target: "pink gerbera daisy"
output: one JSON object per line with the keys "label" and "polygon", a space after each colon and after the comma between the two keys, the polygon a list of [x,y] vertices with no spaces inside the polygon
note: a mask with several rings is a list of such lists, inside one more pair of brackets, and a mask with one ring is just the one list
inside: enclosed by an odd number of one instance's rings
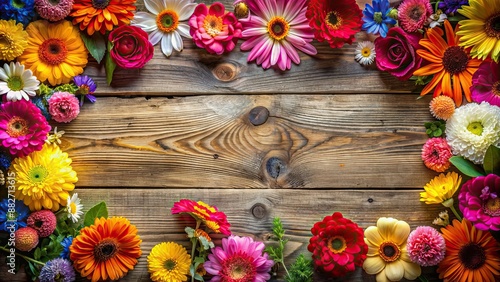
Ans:
{"label": "pink gerbera daisy", "polygon": [[424,163],[426,167],[437,172],[444,172],[449,168],[451,164],[449,160],[453,155],[451,149],[445,138],[429,138],[423,147],[421,156]]}
{"label": "pink gerbera daisy", "polygon": [[171,214],[187,213],[191,215],[195,220],[203,222],[208,228],[217,233],[221,233],[227,235],[231,234],[230,229],[230,225],[225,214],[217,209],[217,207],[209,205],[201,201],[196,202],[192,200],[186,199],[182,199],[178,202],[174,203],[174,204],[171,210]]}
{"label": "pink gerbera daisy", "polygon": [[300,58],[296,48],[309,55],[315,55],[317,52],[314,46],[310,44],[314,37],[314,33],[308,23],[305,13],[307,9],[307,0],[269,0],[265,1],[257,0],[250,0],[245,1],[250,9],[250,16],[240,20],[243,25],[243,38],[248,39],[241,46],[241,50],[246,51],[251,50],[247,60],[250,61],[256,60],[257,65],[261,65],[265,70],[272,66],[277,65],[282,70],[290,69],[292,60],[295,64],[300,64]]}
{"label": "pink gerbera daisy", "polygon": [[45,140],[47,139],[47,135],[51,128],[39,109],[33,103],[23,100],[15,102],[9,102],[5,103],[0,106],[0,141],[3,147],[7,148],[13,157],[23,157],[31,153],[31,152],[41,150]]}
{"label": "pink gerbera daisy", "polygon": [[398,16],[399,24],[404,31],[411,33],[423,28],[428,18],[432,15],[433,11],[432,7],[429,0],[405,0],[398,6]]}
{"label": "pink gerbera daisy", "polygon": [[273,260],[268,259],[268,254],[263,252],[265,245],[261,242],[255,242],[252,238],[248,237],[231,236],[222,240],[222,247],[217,247],[212,250],[212,254],[208,255],[208,259],[203,265],[207,273],[215,276],[209,281],[214,282],[232,282],[249,281],[262,282],[267,281],[271,278],[269,272],[274,264]]}
{"label": "pink gerbera daisy", "polygon": [[500,64],[493,62],[486,61],[480,64],[478,70],[474,74],[472,78],[471,97],[474,102],[479,103],[485,101],[493,105],[500,107]]}

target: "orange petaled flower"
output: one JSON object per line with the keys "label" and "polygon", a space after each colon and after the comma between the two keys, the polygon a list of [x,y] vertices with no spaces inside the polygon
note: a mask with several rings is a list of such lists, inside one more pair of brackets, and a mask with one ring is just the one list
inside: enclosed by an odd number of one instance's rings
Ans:
{"label": "orange petaled flower", "polygon": [[93,35],[97,31],[104,35],[107,31],[111,31],[115,26],[128,25],[134,16],[133,12],[136,10],[135,4],[137,0],[75,0],[72,9],[70,16],[73,17],[73,25],[79,25],[80,30],[86,30],[89,35]]}
{"label": "orange petaled flower", "polygon": [[142,241],[137,234],[137,229],[126,218],[116,217],[111,218],[96,218],[93,225],[81,229],[80,234],[74,239],[70,248],[70,258],[73,263],[74,268],[80,273],[82,277],[88,277],[92,282],[110,280],[117,280],[125,276],[129,270],[133,269],[142,253],[140,247]]}
{"label": "orange petaled flower", "polygon": [[440,279],[444,279],[445,282],[450,281],[499,281],[494,278],[500,278],[500,258],[498,255],[500,248],[493,236],[489,232],[479,230],[472,226],[471,222],[465,219],[461,222],[455,219],[453,224],[441,229],[446,243],[446,255],[439,265],[437,270]]}
{"label": "orange petaled flower", "polygon": [[194,217],[198,221],[202,221],[208,228],[217,233],[221,233],[226,235],[230,235],[231,233],[229,229],[230,225],[225,214],[217,209],[217,207],[209,205],[201,201],[196,202],[192,200],[186,199],[182,199],[178,202],[174,203],[174,204],[171,210],[172,214],[187,213]]}
{"label": "orange petaled flower", "polygon": [[443,30],[438,27],[428,29],[425,38],[420,40],[419,44],[424,48],[417,50],[417,54],[430,63],[413,72],[414,76],[427,76],[434,75],[433,79],[422,90],[421,95],[426,95],[434,88],[434,97],[438,96],[442,94],[453,99],[458,107],[462,104],[462,93],[465,94],[467,101],[471,102],[471,95],[470,88],[472,84],[472,76],[478,68],[482,61],[477,59],[472,59],[468,50],[458,46],[459,39],[452,27],[447,19],[444,24],[446,35],[446,42],[443,38]]}

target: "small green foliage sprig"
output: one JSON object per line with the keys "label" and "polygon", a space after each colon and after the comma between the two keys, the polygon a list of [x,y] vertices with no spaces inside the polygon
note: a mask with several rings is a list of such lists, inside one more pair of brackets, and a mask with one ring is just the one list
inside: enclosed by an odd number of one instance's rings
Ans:
{"label": "small green foliage sprig", "polygon": [[274,261],[282,265],[288,276],[289,276],[289,273],[284,262],[284,252],[285,246],[289,239],[284,239],[285,232],[280,218],[276,216],[273,220],[273,226],[272,230],[273,234],[275,240],[278,241],[278,246],[269,246],[264,249]]}
{"label": "small green foliage sprig", "polygon": [[435,121],[431,122],[427,122],[424,124],[426,129],[426,133],[430,138],[435,137],[439,137],[443,136],[444,133],[446,128],[446,124],[444,122],[440,121]]}
{"label": "small green foliage sprig", "polygon": [[290,282],[313,282],[313,263],[311,259],[307,259],[303,254],[300,254],[292,265],[290,266],[289,275],[285,277],[285,281]]}

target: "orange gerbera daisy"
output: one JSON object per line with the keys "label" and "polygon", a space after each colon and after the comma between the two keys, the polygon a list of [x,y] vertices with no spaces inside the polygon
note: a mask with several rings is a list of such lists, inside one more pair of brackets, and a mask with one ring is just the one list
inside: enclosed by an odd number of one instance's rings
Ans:
{"label": "orange gerbera daisy", "polygon": [[107,31],[111,31],[115,26],[128,25],[134,16],[133,12],[136,10],[135,4],[137,0],[75,0],[70,15],[73,19],[73,25],[79,25],[80,30],[86,30],[89,35],[93,35],[96,30],[103,34]]}
{"label": "orange gerbera daisy", "polygon": [[107,280],[117,280],[125,276],[129,270],[133,269],[142,253],[140,249],[140,244],[142,241],[137,234],[137,229],[126,218],[116,217],[111,218],[96,218],[93,225],[81,229],[80,234],[74,239],[70,248],[70,258],[73,262],[74,268],[79,271],[82,277],[86,277],[93,282]]}
{"label": "orange gerbera daisy", "polygon": [[456,106],[462,105],[462,93],[465,94],[467,101],[471,102],[471,95],[470,88],[472,84],[472,76],[478,68],[482,61],[477,59],[472,59],[468,50],[458,46],[459,39],[452,27],[447,19],[444,24],[445,28],[447,42],[443,38],[443,30],[438,27],[428,29],[425,38],[420,40],[419,44],[424,48],[417,50],[417,54],[430,63],[413,72],[415,76],[427,76],[434,75],[433,79],[422,90],[421,95],[427,95],[434,87],[434,97],[443,94],[454,99]]}
{"label": "orange gerbera daisy", "polygon": [[441,229],[446,243],[446,255],[439,265],[437,271],[441,280],[457,282],[460,281],[497,281],[494,276],[500,276],[500,258],[498,254],[500,247],[494,238],[489,232],[476,229],[469,220],[463,219],[461,222],[455,219],[453,224]]}

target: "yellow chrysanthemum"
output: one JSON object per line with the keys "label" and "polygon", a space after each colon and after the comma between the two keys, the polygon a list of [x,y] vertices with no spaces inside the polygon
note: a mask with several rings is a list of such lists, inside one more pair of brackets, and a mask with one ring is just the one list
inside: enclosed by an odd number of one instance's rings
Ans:
{"label": "yellow chrysanthemum", "polygon": [[189,272],[191,261],[191,257],[183,246],[173,242],[163,242],[153,247],[147,259],[148,263],[148,270],[150,274],[151,280],[163,282],[172,282],[187,281],[187,275]]}
{"label": "yellow chrysanthemum", "polygon": [[54,23],[50,23],[44,20],[39,20],[29,24],[26,30],[28,34],[28,46],[22,55],[18,57],[19,62],[32,70],[35,76],[42,82],[47,80],[53,86],[69,82],[73,77],[82,73],[87,63],[87,50],[79,33],[78,28],[74,27],[70,22],[65,20]]}
{"label": "yellow chrysanthemum", "polygon": [[12,20],[0,20],[0,60],[10,61],[21,55],[28,44],[27,37],[28,39],[28,34],[23,28],[23,26],[20,22],[16,24],[16,20],[10,19]]}
{"label": "yellow chrysanthemum", "polygon": [[25,157],[15,159],[12,164],[12,170],[15,174],[16,182],[16,188],[15,195],[18,200],[23,200],[25,204],[29,207],[31,211],[46,209],[57,211],[62,206],[66,205],[69,194],[75,187],[74,183],[78,181],[76,172],[72,169],[71,164],[72,160],[69,158],[67,153],[62,152],[57,145],[44,144],[42,151],[34,151]]}
{"label": "yellow chrysanthemum", "polygon": [[453,196],[459,187],[462,180],[461,176],[454,172],[450,172],[446,174],[446,175],[442,173],[434,178],[428,183],[424,186],[425,192],[420,193],[421,198],[420,201],[423,201],[427,204],[442,204],[447,207],[453,206]]}
{"label": "yellow chrysanthemum", "polygon": [[457,33],[460,37],[460,46],[467,48],[472,47],[470,53],[473,58],[478,58],[484,60],[489,56],[496,62],[498,62],[500,58],[500,1],[496,0],[469,0],[469,6],[465,5],[457,11],[469,19],[459,21],[459,29]]}

